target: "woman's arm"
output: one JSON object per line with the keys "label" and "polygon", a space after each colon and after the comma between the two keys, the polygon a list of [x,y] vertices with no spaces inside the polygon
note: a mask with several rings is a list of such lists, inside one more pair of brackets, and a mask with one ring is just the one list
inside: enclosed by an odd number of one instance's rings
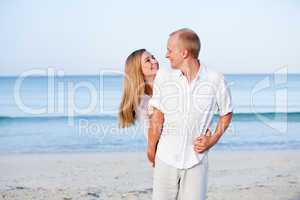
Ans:
{"label": "woman's arm", "polygon": [[155,108],[154,109],[152,114],[150,117],[149,127],[148,134],[148,140],[147,155],[150,162],[152,163],[152,164],[154,168],[155,162],[155,157],[157,145],[160,137],[163,125],[164,120],[164,116],[162,112],[159,110]]}

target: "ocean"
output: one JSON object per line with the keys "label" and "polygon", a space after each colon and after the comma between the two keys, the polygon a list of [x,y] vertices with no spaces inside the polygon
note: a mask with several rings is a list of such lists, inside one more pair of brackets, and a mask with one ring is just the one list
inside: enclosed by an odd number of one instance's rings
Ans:
{"label": "ocean", "polygon": [[[102,152],[145,151],[146,143],[142,128],[138,124],[126,129],[119,129],[117,125],[117,115],[121,94],[123,77],[119,75],[108,75],[82,76],[57,76],[53,77],[41,76],[15,77],[0,77],[0,153],[46,153],[69,152]],[[225,78],[230,86],[234,105],[234,116],[231,125],[213,150],[220,151],[233,150],[262,150],[300,149],[300,89],[300,74],[225,74]],[[214,126],[217,121],[217,116],[214,116]]]}

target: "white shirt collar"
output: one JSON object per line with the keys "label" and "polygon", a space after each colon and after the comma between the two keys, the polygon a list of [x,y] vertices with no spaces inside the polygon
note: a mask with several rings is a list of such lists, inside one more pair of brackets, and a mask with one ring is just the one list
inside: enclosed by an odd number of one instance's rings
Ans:
{"label": "white shirt collar", "polygon": [[[192,81],[197,80],[198,80],[202,79],[204,74],[206,70],[206,68],[204,64],[200,63],[200,67],[198,71],[194,80]],[[175,72],[177,76],[179,76],[181,79],[184,75],[181,70],[176,70],[176,72]]]}

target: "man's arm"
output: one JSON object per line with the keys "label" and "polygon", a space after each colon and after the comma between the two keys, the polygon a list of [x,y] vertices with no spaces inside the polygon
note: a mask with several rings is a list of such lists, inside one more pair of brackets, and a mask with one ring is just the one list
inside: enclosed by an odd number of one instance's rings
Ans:
{"label": "man's arm", "polygon": [[164,117],[163,113],[159,110],[155,108],[154,108],[153,112],[150,118],[149,128],[148,131],[148,140],[147,155],[149,160],[152,164],[154,167],[155,163],[155,157],[157,145],[159,140],[162,128],[163,127]]}
{"label": "man's arm", "polygon": [[194,143],[194,150],[198,153],[202,153],[214,146],[218,141],[221,137],[228,127],[231,121],[233,114],[232,112],[220,117],[218,122],[217,125],[215,132],[212,136],[203,135],[203,136],[198,137]]}

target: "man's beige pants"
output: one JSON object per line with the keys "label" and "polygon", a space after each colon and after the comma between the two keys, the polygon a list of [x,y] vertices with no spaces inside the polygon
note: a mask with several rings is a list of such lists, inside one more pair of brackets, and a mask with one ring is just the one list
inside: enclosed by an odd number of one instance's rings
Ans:
{"label": "man's beige pants", "polygon": [[153,200],[205,200],[206,198],[208,170],[208,159],[206,154],[201,162],[191,168],[187,169],[178,169],[174,167],[168,165],[156,158],[153,179]]}

